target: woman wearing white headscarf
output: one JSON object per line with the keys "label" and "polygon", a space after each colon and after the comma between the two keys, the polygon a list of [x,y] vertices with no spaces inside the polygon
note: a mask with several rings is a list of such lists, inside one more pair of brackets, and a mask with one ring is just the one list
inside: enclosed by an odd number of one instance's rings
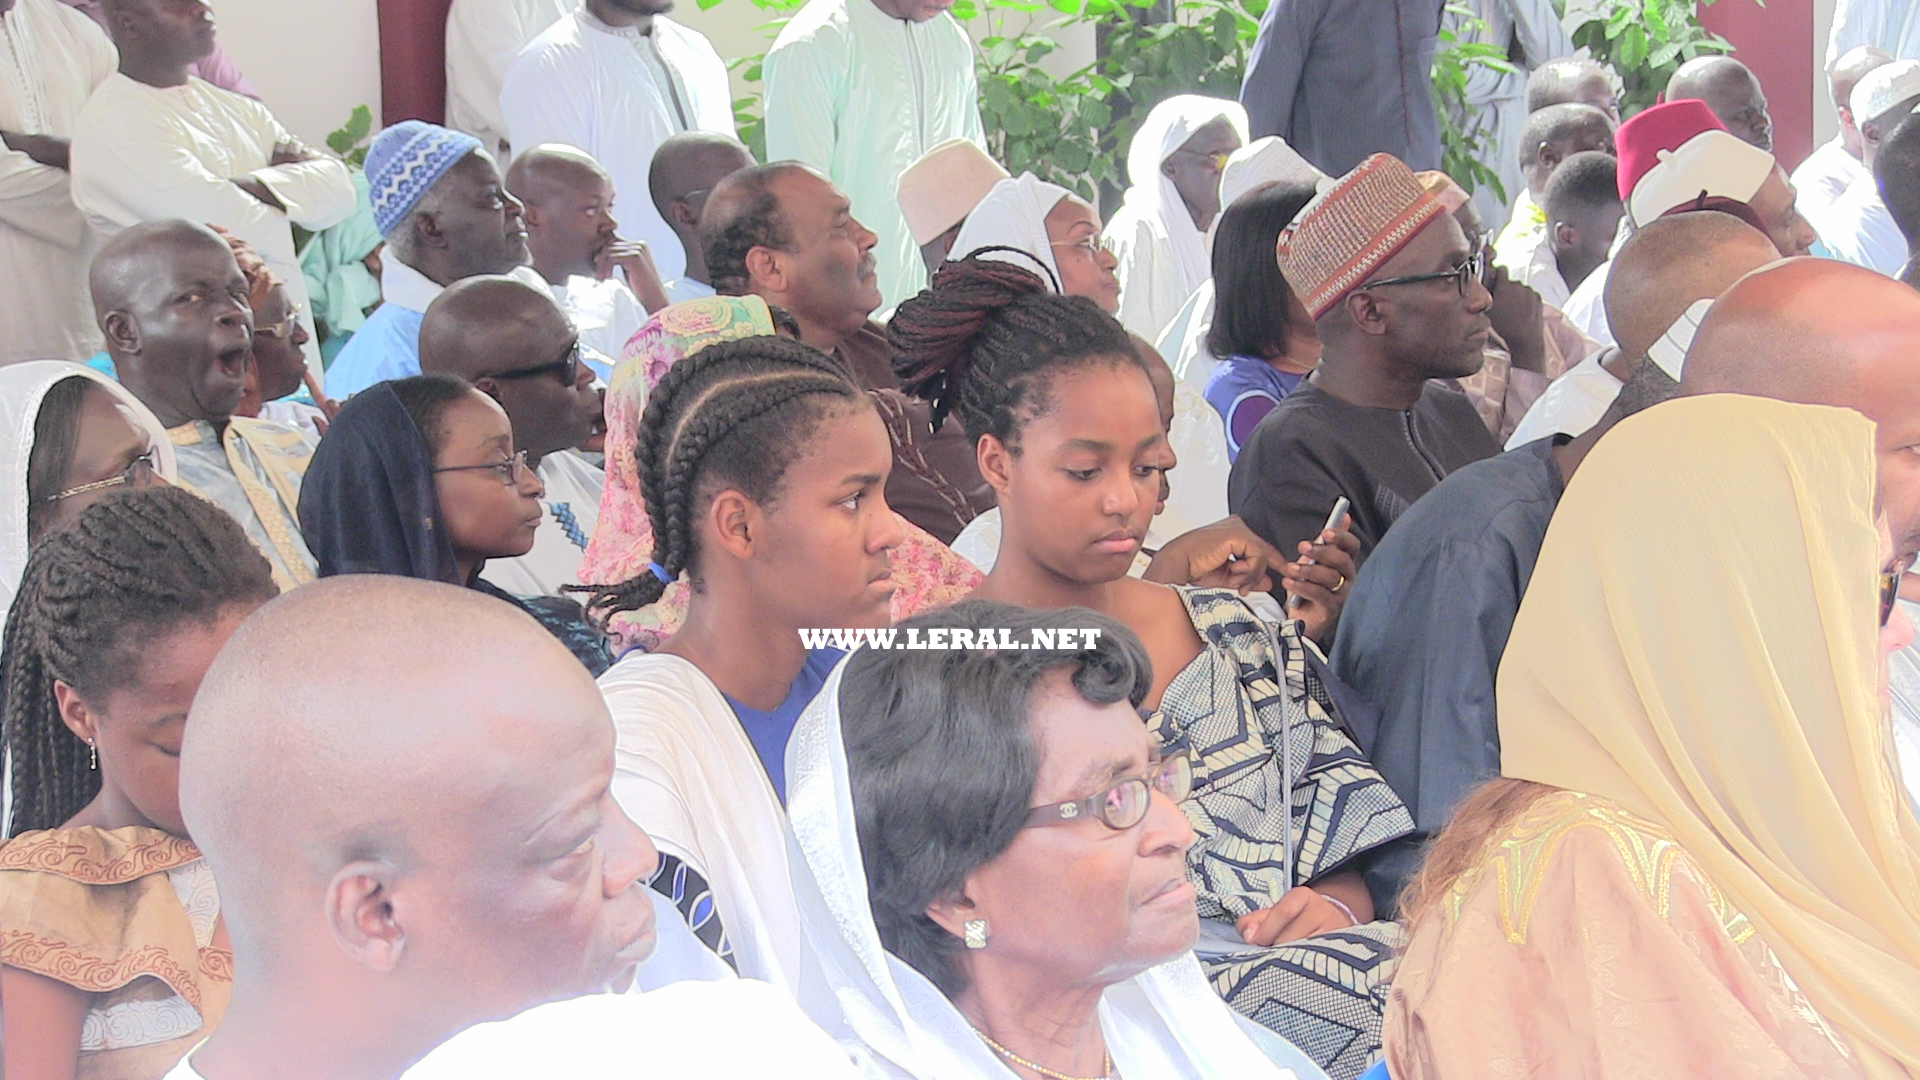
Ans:
{"label": "woman wearing white headscarf", "polygon": [[1132,140],[1128,154],[1128,187],[1123,205],[1108,224],[1105,236],[1119,261],[1118,273],[1122,288],[1119,318],[1127,328],[1153,342],[1209,274],[1209,231],[1220,210],[1220,179],[1228,156],[1248,140],[1246,111],[1235,101],[1180,94],[1160,103],[1151,111]]}
{"label": "woman wearing white headscarf", "polygon": [[1151,682],[1146,654],[1125,627],[1083,608],[1043,613],[986,601],[968,601],[901,624],[922,634],[992,626],[1024,643],[1033,631],[1098,632],[1061,650],[857,651],[838,667],[795,730],[787,755],[795,882],[806,946],[800,1004],[857,1055],[869,1077],[893,1080],[1011,1080],[1045,1076],[1202,1080],[1321,1080],[1325,1075],[1294,1047],[1236,1017],[1214,993],[1191,952],[1199,928],[1183,856],[1193,834],[1177,804],[1192,780],[1186,757],[1160,759],[1134,708]]}

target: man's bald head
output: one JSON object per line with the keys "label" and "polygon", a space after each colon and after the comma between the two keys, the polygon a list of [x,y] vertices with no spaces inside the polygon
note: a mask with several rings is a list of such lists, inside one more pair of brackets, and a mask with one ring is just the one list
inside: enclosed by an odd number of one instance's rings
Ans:
{"label": "man's bald head", "polygon": [[598,257],[617,237],[618,223],[613,213],[617,194],[611,175],[590,155],[568,144],[548,143],[535,146],[515,157],[503,181],[508,192],[523,205],[527,248],[533,266],[549,283],[564,284],[573,276],[598,277]]}
{"label": "man's bald head", "polygon": [[1617,98],[1613,90],[1613,80],[1606,66],[1589,58],[1562,57],[1544,62],[1529,75],[1526,90],[1527,110],[1531,113],[1555,104],[1578,102],[1600,108],[1616,125],[1620,119]]}
{"label": "man's bald head", "polygon": [[679,238],[687,258],[686,276],[700,282],[711,282],[699,236],[699,229],[711,194],[726,178],[757,165],[748,148],[732,136],[711,132],[688,132],[668,137],[656,150],[649,169],[649,196],[657,210]]}
{"label": "man's bald head", "polygon": [[1605,304],[1609,322],[1621,351],[1634,360],[1645,358],[1647,351],[1695,301],[1718,297],[1744,275],[1780,258],[1770,238],[1737,218],[1717,211],[1695,211],[1659,218],[1634,234],[1622,248],[1606,283]]}
{"label": "man's bald head", "polygon": [[566,144],[546,143],[536,145],[515,157],[506,174],[506,186],[515,197],[529,206],[561,196],[583,192],[595,185],[610,180],[610,175],[598,161],[584,151]]}
{"label": "man's bald head", "polygon": [[1536,201],[1542,200],[1550,177],[1562,162],[1577,153],[1601,151],[1611,154],[1615,152],[1613,123],[1605,113],[1593,106],[1576,103],[1564,103],[1548,106],[1532,113],[1526,119],[1519,142],[1519,164]]}
{"label": "man's bald head", "polygon": [[1748,275],[1724,294],[1711,308],[1689,351],[1681,387],[1686,394],[1743,393],[1795,402],[1853,408],[1876,422],[1881,469],[1881,496],[1901,552],[1920,551],[1920,441],[1920,291],[1870,270],[1830,260],[1797,257]]}
{"label": "man's bald head", "polygon": [[624,981],[649,945],[650,905],[634,884],[655,865],[651,848],[610,799],[614,734],[602,699],[588,673],[553,636],[516,607],[467,589],[397,577],[346,576],[319,581],[268,603],[241,626],[209,670],[192,707],[182,752],[181,799],[185,821],[218,877],[238,970],[256,996],[249,1013],[300,1012],[350,1045],[384,1045],[404,1062],[467,1024]]}
{"label": "man's bald head", "polygon": [[536,465],[545,455],[584,443],[601,415],[599,395],[592,388],[592,372],[583,364],[568,366],[578,342],[577,332],[550,294],[507,276],[484,276],[464,279],[446,288],[429,306],[422,319],[419,344],[421,372],[458,374],[499,402],[511,421],[515,444]]}
{"label": "man's bald head", "polygon": [[1729,56],[1701,56],[1680,65],[1667,84],[1666,100],[1698,99],[1704,102],[1732,134],[1763,150],[1772,150],[1772,124],[1765,95],[1758,79],[1747,66]]}
{"label": "man's bald head", "polygon": [[193,420],[224,424],[240,401],[253,336],[247,283],[226,240],[202,224],[174,219],[141,223],[119,233],[100,250],[90,267],[90,286],[97,319],[120,380],[170,427]]}

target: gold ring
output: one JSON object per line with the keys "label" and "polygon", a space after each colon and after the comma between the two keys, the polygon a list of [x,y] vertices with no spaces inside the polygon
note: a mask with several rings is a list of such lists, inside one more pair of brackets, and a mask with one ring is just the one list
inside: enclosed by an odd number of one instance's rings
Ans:
{"label": "gold ring", "polygon": [[1338,582],[1329,592],[1336,594],[1344,587],[1348,580],[1341,574]]}

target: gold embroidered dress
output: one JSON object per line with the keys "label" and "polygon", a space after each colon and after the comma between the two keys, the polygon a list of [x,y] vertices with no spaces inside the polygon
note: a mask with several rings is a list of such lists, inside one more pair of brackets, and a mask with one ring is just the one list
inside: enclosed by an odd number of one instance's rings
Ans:
{"label": "gold embroidered dress", "polygon": [[93,995],[82,1028],[77,1080],[158,1080],[213,1028],[225,1010],[232,986],[231,950],[215,943],[220,904],[208,866],[193,842],[152,828],[135,826],[111,830],[88,827],[27,832],[0,846],[0,964],[50,978]]}

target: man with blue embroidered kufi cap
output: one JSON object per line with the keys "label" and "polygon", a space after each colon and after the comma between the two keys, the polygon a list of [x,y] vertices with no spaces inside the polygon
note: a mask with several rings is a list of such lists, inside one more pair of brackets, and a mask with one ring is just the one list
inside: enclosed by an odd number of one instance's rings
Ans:
{"label": "man with blue embroidered kufi cap", "polygon": [[385,239],[381,279],[383,302],[337,356],[325,377],[328,396],[343,399],[377,382],[420,374],[419,337],[424,311],[448,284],[482,274],[510,274],[545,292],[547,286],[531,268],[521,204],[507,192],[495,161],[474,137],[415,119],[383,129],[373,140],[364,163],[375,224]]}

